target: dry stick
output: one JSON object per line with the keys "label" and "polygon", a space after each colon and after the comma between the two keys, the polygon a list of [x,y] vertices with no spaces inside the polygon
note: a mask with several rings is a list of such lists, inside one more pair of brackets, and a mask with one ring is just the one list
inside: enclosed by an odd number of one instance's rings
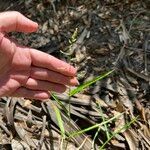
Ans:
{"label": "dry stick", "polygon": [[[70,99],[70,103],[73,104],[75,104],[85,106],[94,106],[92,107],[96,106],[96,104],[90,100],[88,99],[82,99],[71,97]],[[65,94],[56,94],[56,95],[59,99],[60,100],[65,102],[68,103],[68,96]]]}
{"label": "dry stick", "polygon": [[18,100],[18,102],[23,108],[27,108],[28,109],[36,112],[39,113],[41,112],[41,108],[34,105],[33,104],[25,105],[26,100],[24,99],[20,99],[22,100]]}
{"label": "dry stick", "polygon": [[[75,107],[71,105],[70,105],[70,112],[71,112],[71,114],[75,115],[74,115],[79,117],[91,123],[91,124],[95,124],[95,122],[93,122],[91,119],[88,118],[89,118],[82,114],[84,112],[82,111],[83,109],[81,108],[81,111],[80,108],[79,109],[76,107],[77,109],[75,109]],[[69,104],[65,105],[67,108]],[[87,110],[84,111],[89,112]],[[64,104],[63,102],[62,104]],[[63,109],[63,108],[60,108]],[[80,111],[80,112],[79,111]],[[87,113],[86,113],[87,114]]]}
{"label": "dry stick", "polygon": [[11,99],[10,105],[9,108],[9,121],[10,125],[14,126],[14,114],[17,102],[17,99]]}
{"label": "dry stick", "polygon": [[[27,121],[27,116],[22,114],[23,113],[16,113],[14,117],[14,119],[21,122],[22,120]],[[33,120],[30,122],[34,125],[41,126],[42,124],[42,122],[37,120]]]}
{"label": "dry stick", "polygon": [[7,123],[9,124],[9,107],[11,100],[10,98],[9,98],[6,103],[4,110],[4,115],[7,119]]}
{"label": "dry stick", "polygon": [[97,112],[85,109],[84,109],[80,107],[71,106],[71,108],[77,111],[79,111],[84,114],[86,115],[90,115],[96,117],[100,117],[99,113]]}
{"label": "dry stick", "polygon": [[144,54],[144,60],[145,70],[145,74],[148,75],[148,69],[147,58],[147,54],[146,50],[147,50],[148,43],[149,42],[145,41]]}
{"label": "dry stick", "polygon": [[148,68],[148,54],[147,56],[148,51],[148,47],[150,34],[148,34],[145,41],[144,46],[144,53],[145,67],[145,74],[148,75],[149,75]]}
{"label": "dry stick", "polygon": [[72,114],[77,116],[87,121],[92,124],[96,124],[95,123],[92,119],[90,119],[84,115],[73,109],[72,110],[72,105],[71,107],[71,112]]}
{"label": "dry stick", "polygon": [[119,54],[114,64],[116,66],[118,64],[119,60],[120,60],[124,57],[125,51],[124,52],[125,45],[126,44],[124,44],[121,49]]}
{"label": "dry stick", "polygon": [[126,66],[126,70],[139,78],[140,78],[148,82],[150,82],[150,78],[147,76],[143,74],[135,72],[135,71],[127,67]]}
{"label": "dry stick", "polygon": [[144,140],[149,146],[150,148],[150,144],[149,139],[147,139],[143,133],[142,134],[141,130],[138,129],[138,132]]}
{"label": "dry stick", "polygon": [[43,124],[42,129],[41,136],[40,140],[38,144],[37,150],[41,150],[42,148],[44,137],[46,126],[46,116],[44,114],[43,119]]}
{"label": "dry stick", "polygon": [[[19,106],[16,106],[16,109],[22,113],[26,115],[28,114],[27,110],[26,110]],[[39,117],[32,114],[32,117],[37,120],[41,121],[43,120]],[[29,110],[31,110],[30,108]]]}
{"label": "dry stick", "polygon": [[88,137],[87,135],[81,145],[77,148],[77,150],[81,150],[86,141]]}
{"label": "dry stick", "polygon": [[12,135],[11,134],[3,122],[0,121],[0,128],[1,128],[5,131],[8,136]]}

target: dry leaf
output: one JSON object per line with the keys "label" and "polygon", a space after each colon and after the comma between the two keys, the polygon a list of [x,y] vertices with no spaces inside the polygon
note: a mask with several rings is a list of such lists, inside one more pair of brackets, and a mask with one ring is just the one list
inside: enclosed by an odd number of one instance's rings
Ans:
{"label": "dry leaf", "polygon": [[138,136],[133,130],[129,129],[127,130],[122,134],[125,136],[125,137],[130,148],[130,150],[137,150],[138,148]]}

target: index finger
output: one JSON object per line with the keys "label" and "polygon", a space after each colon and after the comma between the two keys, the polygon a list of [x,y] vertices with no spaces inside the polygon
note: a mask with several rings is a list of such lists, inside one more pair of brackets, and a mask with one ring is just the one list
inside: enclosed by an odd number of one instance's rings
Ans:
{"label": "index finger", "polygon": [[7,12],[4,12],[0,13],[0,31],[5,32],[9,32],[14,31],[23,32],[27,33],[36,31],[38,27],[38,24],[32,21],[24,16],[20,13],[16,11],[11,11]]}
{"label": "index finger", "polygon": [[50,55],[40,51],[34,49],[30,49],[30,51],[32,62],[33,65],[38,67],[47,68],[47,69],[52,70],[58,72],[67,76],[75,76],[76,74],[76,69],[72,66],[69,64],[54,57]]}

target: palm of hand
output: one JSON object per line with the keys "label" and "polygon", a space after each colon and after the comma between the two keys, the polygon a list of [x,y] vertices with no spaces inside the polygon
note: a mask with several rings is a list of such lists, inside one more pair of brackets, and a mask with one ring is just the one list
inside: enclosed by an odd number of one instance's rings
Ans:
{"label": "palm of hand", "polygon": [[41,99],[47,99],[50,95],[49,91],[64,92],[66,88],[66,85],[74,85],[79,84],[75,76],[76,72],[75,68],[64,62],[52,56],[34,49],[25,47],[21,47],[5,36],[4,32],[16,31],[27,32],[33,32],[37,30],[37,24],[26,18],[18,12],[8,12],[4,13],[0,13],[0,97],[5,96],[19,96],[28,98]]}
{"label": "palm of hand", "polygon": [[[20,87],[25,85],[30,75],[31,65],[31,59],[29,51],[23,51],[20,49],[16,49],[18,50],[5,51],[2,53],[1,51],[0,54],[2,59],[0,61],[0,95],[2,96],[9,95],[13,95],[15,91],[19,89]],[[15,44],[14,47],[16,47]]]}

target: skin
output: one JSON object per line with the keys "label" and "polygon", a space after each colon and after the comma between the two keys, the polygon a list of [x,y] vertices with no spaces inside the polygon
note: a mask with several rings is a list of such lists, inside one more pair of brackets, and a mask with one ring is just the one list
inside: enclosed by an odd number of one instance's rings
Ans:
{"label": "skin", "polygon": [[14,31],[26,33],[36,32],[38,28],[38,24],[30,20],[18,12],[13,11],[11,12],[6,12],[0,13],[0,97],[5,96],[22,97],[41,100],[46,99],[50,97],[50,92],[48,91],[53,91],[63,93],[66,89],[66,85],[73,86],[78,84],[76,77],[76,69],[72,66],[50,55],[37,50],[32,48],[24,47],[19,45],[7,36],[6,37],[6,33]]}

